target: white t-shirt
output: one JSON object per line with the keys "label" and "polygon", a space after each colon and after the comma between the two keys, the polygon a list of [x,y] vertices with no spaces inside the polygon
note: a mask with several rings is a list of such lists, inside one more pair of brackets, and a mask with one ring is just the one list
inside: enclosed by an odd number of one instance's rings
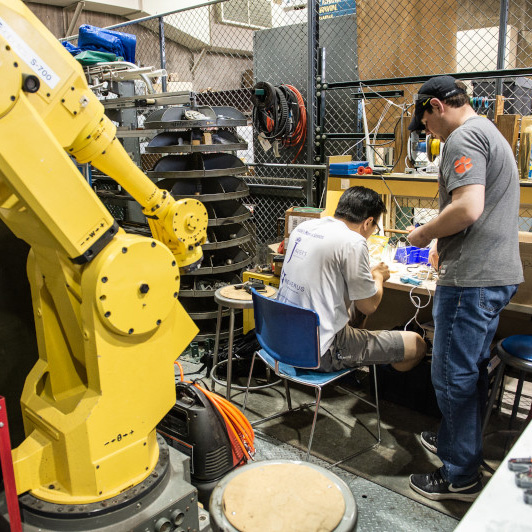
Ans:
{"label": "white t-shirt", "polygon": [[320,346],[322,355],[328,350],[336,333],[345,327],[349,318],[348,311],[350,302],[372,297],[378,290],[371,274],[367,243],[364,237],[358,233],[349,229],[343,221],[330,217],[313,219],[296,226],[290,237],[281,275],[281,280],[277,300],[316,311],[320,319]]}

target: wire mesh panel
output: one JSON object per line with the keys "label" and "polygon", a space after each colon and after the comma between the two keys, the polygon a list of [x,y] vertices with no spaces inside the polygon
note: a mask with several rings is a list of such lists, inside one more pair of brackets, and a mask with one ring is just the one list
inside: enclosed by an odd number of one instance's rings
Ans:
{"label": "wire mesh panel", "polygon": [[[416,83],[415,77],[441,74],[492,71],[500,67],[508,69],[532,67],[532,34],[529,29],[532,25],[532,2],[526,0],[508,1],[507,27],[500,29],[501,5],[500,0],[485,0],[461,1],[435,0],[424,2],[414,2],[402,0],[361,0],[356,3],[356,24],[358,51],[358,65],[339,70],[328,60],[326,74],[340,70],[344,75],[343,80],[360,80],[359,90],[370,96],[359,107],[364,106],[370,142],[382,148],[392,146],[392,142],[377,141],[375,133],[400,133],[398,122],[409,107],[421,83]],[[532,82],[526,77],[504,79],[501,92],[506,96],[504,107],[505,114],[531,114]],[[493,118],[495,94],[499,93],[494,78],[469,81],[470,94],[477,99],[478,110]],[[346,117],[336,116],[326,103],[324,131],[353,131],[352,116]],[[346,152],[358,158],[366,154],[359,149],[364,141],[358,141]],[[327,144],[326,155],[343,153],[335,141]],[[374,97],[389,90],[404,91],[403,97]],[[358,113],[356,125],[358,133],[363,131],[364,123]],[[414,78],[403,84],[393,84],[393,78]],[[391,85],[376,85],[374,80],[390,80]],[[384,164],[381,149],[375,164]],[[334,92],[354,92],[352,88]]]}
{"label": "wire mesh panel", "polygon": [[532,205],[524,204],[520,206],[519,217],[519,231],[532,232]]}
{"label": "wire mesh panel", "polygon": [[[436,217],[439,211],[438,198],[423,198],[417,197],[395,196],[393,201],[390,219],[390,229],[406,230],[407,228],[418,224],[423,225]],[[532,232],[532,205],[522,204],[519,211],[519,231]]]}
{"label": "wire mesh panel", "polygon": [[409,227],[419,224],[424,224],[434,218],[438,213],[438,202],[437,198],[431,198],[433,199],[414,197],[396,196],[392,205],[391,222],[392,226],[391,229],[405,230]]}
{"label": "wire mesh panel", "polygon": [[[198,104],[234,107],[246,114],[250,120],[248,126],[238,128],[238,132],[248,143],[248,149],[237,154],[246,164],[271,163],[288,164],[294,162],[297,148],[281,148],[276,156],[272,148],[266,152],[258,141],[251,124],[252,106],[252,88],[258,81],[295,86],[306,101],[308,79],[306,60],[307,48],[306,11],[286,10],[279,4],[268,0],[230,0],[211,6],[202,7],[164,16],[165,63],[168,74],[167,91],[196,91]],[[246,200],[257,221],[257,240],[260,244],[279,240],[277,221],[291,205],[307,205],[304,189],[307,177],[305,171],[283,168],[251,166],[245,179],[251,186],[251,196]],[[304,146],[295,162],[306,162],[306,150]]]}
{"label": "wire mesh panel", "polygon": [[[321,197],[307,197],[307,184],[310,178],[315,186],[323,175],[313,169],[292,167],[293,163],[315,163],[317,142],[324,155],[351,155],[355,160],[372,156],[376,165],[385,165],[391,170],[411,166],[406,148],[406,127],[413,97],[422,84],[419,77],[447,73],[463,74],[478,113],[494,118],[496,94],[504,94],[504,114],[532,115],[532,78],[526,75],[510,75],[499,82],[487,73],[496,69],[532,68],[532,0],[357,0],[311,0],[221,0],[207,5],[185,9],[146,20],[126,22],[114,28],[137,36],[137,66],[166,67],[167,77],[152,80],[155,91],[195,91],[198,104],[236,107],[250,119],[247,126],[238,128],[238,134],[246,139],[249,148],[237,154],[251,168],[245,179],[252,193],[247,201],[257,220],[257,241],[263,243],[278,240],[281,235],[285,208],[295,205],[318,205]],[[290,84],[297,88],[305,101],[310,124],[323,109],[321,129],[308,139],[297,158],[297,147],[281,147],[278,153],[261,145],[251,123],[253,86],[261,80],[275,85]],[[434,212],[437,205],[417,206],[411,197],[397,208],[397,228]],[[320,81],[332,84],[345,81],[357,82],[349,88],[322,91],[323,105],[308,101]],[[319,67],[324,69],[319,80],[309,79],[309,44],[321,50]],[[141,139],[140,148],[143,169],[150,170],[158,156],[143,153],[147,139]],[[521,229],[530,227],[530,207],[521,206]],[[318,28],[308,28],[309,7],[317,9]],[[336,140],[321,138],[330,133],[340,134]],[[83,22],[91,22],[89,14],[83,13]],[[147,90],[140,84],[138,92]]]}

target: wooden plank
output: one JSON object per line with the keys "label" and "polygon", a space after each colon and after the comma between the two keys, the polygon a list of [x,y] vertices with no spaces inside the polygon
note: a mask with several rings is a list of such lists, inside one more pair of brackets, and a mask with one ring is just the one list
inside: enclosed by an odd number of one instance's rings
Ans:
{"label": "wooden plank", "polygon": [[496,124],[501,116],[503,115],[504,111],[504,96],[500,95],[496,95],[494,107],[494,120]]}
{"label": "wooden plank", "polygon": [[395,139],[394,150],[394,172],[401,173],[405,172],[406,165],[405,164],[405,159],[407,155],[408,151],[408,140],[410,135],[410,131],[408,130],[408,126],[412,118],[404,116],[403,120],[402,135],[400,127],[398,127]]}
{"label": "wooden plank", "polygon": [[528,175],[530,159],[530,154],[532,147],[532,116],[528,115],[522,117],[521,121],[520,144],[518,159],[518,163],[519,175],[521,179],[527,179]]}
{"label": "wooden plank", "polygon": [[352,156],[350,155],[333,155],[329,157],[329,164],[340,163],[351,162],[352,160]]}
{"label": "wooden plank", "polygon": [[516,153],[517,143],[519,132],[519,121],[520,115],[500,115],[496,124],[498,129],[505,138],[509,143],[512,148],[515,156]]}

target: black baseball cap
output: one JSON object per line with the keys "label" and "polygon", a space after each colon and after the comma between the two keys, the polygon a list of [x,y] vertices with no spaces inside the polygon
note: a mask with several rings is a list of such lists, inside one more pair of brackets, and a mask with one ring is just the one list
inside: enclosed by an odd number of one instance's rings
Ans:
{"label": "black baseball cap", "polygon": [[425,111],[428,107],[431,99],[436,98],[444,100],[458,94],[465,94],[464,90],[456,85],[456,79],[451,76],[438,76],[430,79],[422,85],[419,92],[414,97],[414,101],[415,107],[413,116],[408,128],[411,131],[419,131],[425,129],[421,121]]}

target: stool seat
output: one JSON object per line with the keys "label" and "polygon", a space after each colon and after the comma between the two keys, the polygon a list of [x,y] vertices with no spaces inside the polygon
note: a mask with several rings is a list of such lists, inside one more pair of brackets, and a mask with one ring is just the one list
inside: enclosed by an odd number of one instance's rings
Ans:
{"label": "stool seat", "polygon": [[504,350],[513,357],[517,357],[524,360],[532,362],[532,335],[513,335],[503,340],[501,344]]}
{"label": "stool seat", "polygon": [[338,532],[351,532],[355,530],[357,518],[357,507],[352,492],[344,482],[332,472],[314,464],[285,460],[255,462],[237,469],[222,479],[214,489],[210,499],[209,508],[212,529],[216,532],[260,532],[272,530],[291,532],[319,532],[324,530]]}

